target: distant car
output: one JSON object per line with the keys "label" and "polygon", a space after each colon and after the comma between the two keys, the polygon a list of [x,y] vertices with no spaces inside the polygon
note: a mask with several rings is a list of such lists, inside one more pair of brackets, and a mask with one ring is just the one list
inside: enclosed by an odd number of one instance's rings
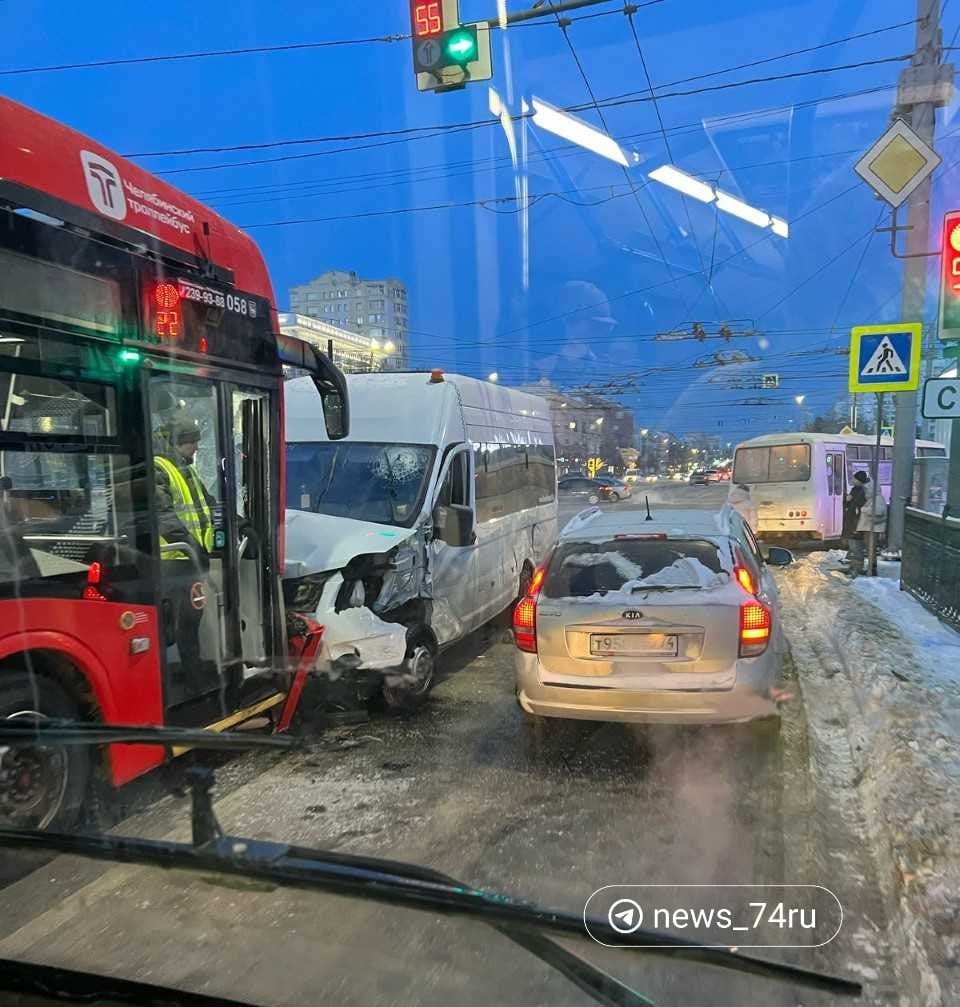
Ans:
{"label": "distant car", "polygon": [[783,644],[778,595],[769,567],[789,565],[793,558],[789,550],[772,548],[764,561],[752,532],[736,511],[726,507],[720,514],[701,510],[670,509],[648,521],[643,511],[586,511],[570,521],[513,615],[513,633],[517,649],[517,696],[528,726],[542,730],[554,718],[675,724],[737,722],[778,716],[773,696],[781,666]]}
{"label": "distant car", "polygon": [[718,469],[719,481],[731,481],[732,477],[732,471],[730,467]]}
{"label": "distant car", "polygon": [[705,472],[707,483],[713,483],[722,481],[723,477],[721,471],[716,469],[707,469]]}
{"label": "distant car", "polygon": [[581,501],[592,505],[609,498],[610,487],[590,478],[579,476],[570,476],[558,480],[558,501],[568,500]]}
{"label": "distant car", "polygon": [[627,484],[635,484],[640,481],[640,474],[638,470],[634,468],[630,468],[625,471],[623,479]]}
{"label": "distant car", "polygon": [[599,475],[595,477],[596,481],[609,488],[608,499],[615,502],[621,499],[626,499],[632,497],[632,488],[626,481],[609,475]]}
{"label": "distant car", "polygon": [[691,485],[701,484],[704,485],[708,483],[707,473],[706,470],[694,470],[690,475],[687,482]]}

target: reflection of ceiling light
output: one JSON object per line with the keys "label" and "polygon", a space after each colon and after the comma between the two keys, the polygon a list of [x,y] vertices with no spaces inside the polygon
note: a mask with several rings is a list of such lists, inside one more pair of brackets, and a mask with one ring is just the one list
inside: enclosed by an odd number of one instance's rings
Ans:
{"label": "reflection of ceiling light", "polygon": [[716,199],[716,193],[711,186],[670,165],[664,165],[649,173],[649,177],[696,199],[705,203],[711,203]]}
{"label": "reflection of ceiling light", "polygon": [[671,165],[663,165],[648,174],[650,178],[693,198],[705,203],[714,203],[718,210],[728,213],[756,226],[772,230],[778,237],[789,238],[789,225],[786,220],[772,215],[745,202]]}
{"label": "reflection of ceiling light", "polygon": [[609,135],[581,120],[536,98],[531,98],[534,111],[532,123],[570,142],[626,167],[628,166],[628,161],[622,149]]}
{"label": "reflection of ceiling light", "polygon": [[5,336],[0,336],[0,344],[22,344],[25,340],[19,337]]}
{"label": "reflection of ceiling light", "polygon": [[717,194],[717,205],[719,209],[759,227],[768,227],[771,223],[769,214],[750,205],[718,189]]}

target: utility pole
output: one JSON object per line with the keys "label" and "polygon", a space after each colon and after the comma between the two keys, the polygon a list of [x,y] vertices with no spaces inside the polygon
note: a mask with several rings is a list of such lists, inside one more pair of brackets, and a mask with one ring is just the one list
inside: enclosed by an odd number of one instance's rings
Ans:
{"label": "utility pole", "polygon": [[[946,103],[951,87],[944,87],[945,73],[952,82],[951,68],[941,67],[942,41],[939,19],[941,0],[916,0],[916,45],[912,65],[901,73],[895,115],[903,118],[926,143],[934,147],[935,109]],[[895,394],[894,460],[888,540],[889,551],[899,553],[902,547],[907,499],[911,498],[916,434],[917,391]],[[917,256],[906,259],[903,272],[901,319],[906,322],[922,321],[924,316],[927,259],[922,255],[929,250],[929,220],[932,179],[928,177],[912,193],[908,202],[907,254]]]}

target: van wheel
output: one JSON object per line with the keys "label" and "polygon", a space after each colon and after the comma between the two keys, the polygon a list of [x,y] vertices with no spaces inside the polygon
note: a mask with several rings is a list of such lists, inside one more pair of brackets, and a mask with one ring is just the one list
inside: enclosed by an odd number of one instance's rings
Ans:
{"label": "van wheel", "polygon": [[[10,828],[63,830],[74,824],[79,817],[88,786],[91,762],[89,749],[84,746],[48,747],[39,745],[28,747],[0,747],[0,824]],[[0,672],[0,718],[21,724],[53,719],[73,720],[79,718],[79,711],[66,692],[54,680],[20,671]]]}
{"label": "van wheel", "polygon": [[615,491],[611,491],[609,495],[608,499],[613,502],[619,502],[621,498],[619,494]]}
{"label": "van wheel", "polygon": [[423,704],[432,686],[436,670],[436,654],[434,645],[427,634],[422,631],[408,635],[407,651],[401,670],[385,679],[382,691],[384,702],[388,709],[401,713],[413,711]]}
{"label": "van wheel", "polygon": [[592,505],[598,504],[599,498],[596,494],[591,494],[588,499],[588,502]]}

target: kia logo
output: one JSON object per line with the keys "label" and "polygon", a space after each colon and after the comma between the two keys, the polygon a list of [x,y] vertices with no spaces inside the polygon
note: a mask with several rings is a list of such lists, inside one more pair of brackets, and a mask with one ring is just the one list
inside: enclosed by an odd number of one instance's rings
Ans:
{"label": "kia logo", "polygon": [[622,619],[633,621],[643,619],[643,613],[639,610],[627,610],[622,613]]}
{"label": "kia logo", "polygon": [[117,220],[123,220],[128,212],[119,172],[105,157],[83,150],[80,155],[85,175],[88,194],[93,205],[100,213]]}

